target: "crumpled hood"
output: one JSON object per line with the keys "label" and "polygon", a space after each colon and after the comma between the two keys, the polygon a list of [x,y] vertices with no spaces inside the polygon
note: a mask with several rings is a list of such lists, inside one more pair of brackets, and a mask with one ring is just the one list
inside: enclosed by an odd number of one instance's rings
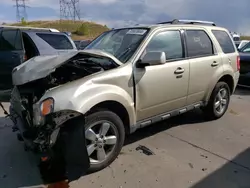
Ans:
{"label": "crumpled hood", "polygon": [[60,55],[38,56],[33,58],[14,68],[12,74],[12,79],[13,85],[20,85],[36,80],[43,78],[55,71],[55,69],[59,67],[65,63],[70,59],[79,54],[91,54],[95,56],[98,56],[107,57],[112,59],[119,65],[123,64],[113,56],[111,54],[104,52],[100,50],[84,50],[82,51],[74,51],[64,54]]}

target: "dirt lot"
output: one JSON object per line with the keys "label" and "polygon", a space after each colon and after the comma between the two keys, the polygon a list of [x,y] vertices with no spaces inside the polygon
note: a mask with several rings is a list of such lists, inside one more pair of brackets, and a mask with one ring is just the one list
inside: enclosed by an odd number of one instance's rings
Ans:
{"label": "dirt lot", "polygon": [[[128,138],[122,152],[119,157],[111,166],[100,172],[86,176],[75,182],[71,183],[71,187],[76,188],[84,187],[93,188],[133,188],[137,187],[150,188],[150,187],[159,188],[167,187],[172,188],[238,188],[236,187],[245,188],[250,187],[250,119],[250,89],[238,89],[232,98],[229,110],[224,117],[219,120],[210,122],[205,122],[202,117],[200,111],[194,111],[156,125],[139,130]],[[11,132],[10,123],[1,117],[0,122],[0,188],[12,188],[37,185],[41,184],[35,164],[34,159],[31,154],[24,152],[22,144],[18,142],[14,134]],[[153,151],[154,155],[147,155],[136,149],[139,145],[143,145]]]}

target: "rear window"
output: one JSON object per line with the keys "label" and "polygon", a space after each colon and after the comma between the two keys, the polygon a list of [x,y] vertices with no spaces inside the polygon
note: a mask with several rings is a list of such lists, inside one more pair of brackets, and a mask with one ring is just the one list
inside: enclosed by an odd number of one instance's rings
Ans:
{"label": "rear window", "polygon": [[240,41],[240,37],[233,37],[233,40],[236,41]]}
{"label": "rear window", "polygon": [[230,37],[227,33],[228,32],[217,30],[212,30],[212,32],[216,38],[220,45],[222,49],[225,54],[232,53],[236,52],[235,51],[234,45]]}
{"label": "rear window", "polygon": [[73,47],[69,39],[64,35],[53,34],[37,33],[37,35],[49,44],[49,45],[58,50],[74,49],[73,48]]}

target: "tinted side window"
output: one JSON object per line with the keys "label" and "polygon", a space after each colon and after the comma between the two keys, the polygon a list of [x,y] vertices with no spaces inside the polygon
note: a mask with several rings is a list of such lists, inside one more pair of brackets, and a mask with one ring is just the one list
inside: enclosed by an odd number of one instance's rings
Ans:
{"label": "tinted side window", "polygon": [[188,55],[189,57],[202,56],[213,55],[213,45],[211,40],[204,30],[187,30],[186,33],[186,38]]}
{"label": "tinted side window", "polygon": [[3,30],[1,34],[1,50],[6,51],[21,50],[22,48],[22,41],[21,34],[19,30]]}
{"label": "tinted side window", "polygon": [[166,54],[166,58],[167,60],[174,59],[182,58],[184,57],[182,44],[180,32],[178,31],[166,31],[155,35],[151,40],[146,48],[146,52],[152,51],[156,51],[165,52]]}
{"label": "tinted side window", "polygon": [[49,44],[49,45],[58,50],[73,49],[73,47],[71,43],[68,38],[64,35],[53,34],[37,33],[37,35]]}
{"label": "tinted side window", "polygon": [[231,53],[235,52],[234,44],[233,43],[230,37],[225,31],[213,30],[212,31],[212,32],[216,38],[220,45],[224,53]]}

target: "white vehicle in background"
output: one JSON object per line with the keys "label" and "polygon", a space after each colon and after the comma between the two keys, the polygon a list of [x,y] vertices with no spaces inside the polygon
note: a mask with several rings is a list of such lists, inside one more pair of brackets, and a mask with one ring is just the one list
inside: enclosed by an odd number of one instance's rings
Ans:
{"label": "white vehicle in background", "polygon": [[240,35],[235,32],[230,32],[230,33],[237,48],[239,48],[240,43],[241,43],[240,39]]}
{"label": "white vehicle in background", "polygon": [[234,41],[240,41],[240,34],[239,34],[235,32],[230,32],[230,33],[232,36]]}

